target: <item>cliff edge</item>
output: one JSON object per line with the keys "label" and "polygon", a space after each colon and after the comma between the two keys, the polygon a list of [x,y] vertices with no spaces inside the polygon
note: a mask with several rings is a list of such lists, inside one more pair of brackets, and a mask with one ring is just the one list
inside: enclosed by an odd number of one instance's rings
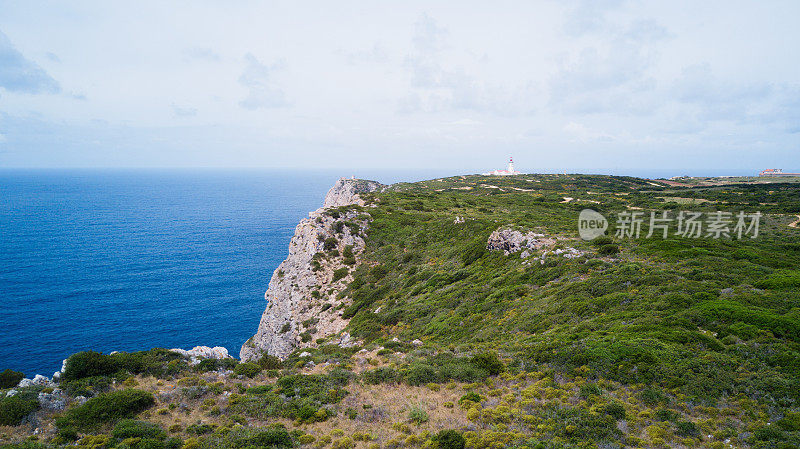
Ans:
{"label": "cliff edge", "polygon": [[[266,353],[283,359],[297,348],[314,346],[317,339],[339,335],[349,321],[341,317],[341,308],[334,304],[337,295],[352,279],[351,272],[360,262],[360,257],[365,245],[364,240],[371,218],[364,208],[365,203],[359,194],[376,191],[385,186],[375,181],[341,178],[327,193],[323,207],[309,213],[309,217],[300,221],[290,242],[288,256],[273,273],[265,298],[268,302],[257,331],[240,349],[240,358],[244,361],[257,360]],[[343,334],[341,344],[347,344],[350,336]],[[347,306],[349,299],[344,297],[341,301]]]}

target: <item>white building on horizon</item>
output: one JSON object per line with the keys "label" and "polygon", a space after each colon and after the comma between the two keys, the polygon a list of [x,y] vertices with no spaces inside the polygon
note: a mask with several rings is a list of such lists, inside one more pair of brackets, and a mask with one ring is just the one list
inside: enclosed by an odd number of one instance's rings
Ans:
{"label": "white building on horizon", "polygon": [[483,175],[496,176],[504,176],[517,175],[522,174],[515,170],[513,162],[513,157],[510,157],[509,160],[508,165],[506,170],[494,170],[487,173],[483,173]]}

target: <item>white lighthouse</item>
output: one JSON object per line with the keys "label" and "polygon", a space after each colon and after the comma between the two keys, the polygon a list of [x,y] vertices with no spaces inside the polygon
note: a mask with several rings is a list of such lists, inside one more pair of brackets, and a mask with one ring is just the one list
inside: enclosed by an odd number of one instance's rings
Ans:
{"label": "white lighthouse", "polygon": [[510,157],[506,170],[494,170],[487,173],[483,173],[483,175],[502,176],[506,176],[522,174],[514,169],[513,157]]}

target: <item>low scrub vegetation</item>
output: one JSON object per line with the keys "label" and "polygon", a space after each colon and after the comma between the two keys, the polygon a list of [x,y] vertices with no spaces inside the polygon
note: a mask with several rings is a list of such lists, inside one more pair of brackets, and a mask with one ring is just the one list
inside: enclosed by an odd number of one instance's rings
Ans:
{"label": "low scrub vegetation", "polygon": [[153,395],[149,392],[133,389],[125,389],[102,394],[90,399],[83,404],[68,410],[61,417],[56,420],[56,424],[60,428],[91,429],[106,423],[113,423],[121,419],[134,417],[139,413],[151,407],[155,402]]}

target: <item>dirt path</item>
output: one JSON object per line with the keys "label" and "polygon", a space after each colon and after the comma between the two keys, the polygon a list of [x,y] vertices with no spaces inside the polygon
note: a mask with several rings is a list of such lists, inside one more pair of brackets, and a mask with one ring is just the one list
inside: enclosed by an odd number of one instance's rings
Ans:
{"label": "dirt path", "polygon": [[798,220],[795,221],[789,224],[788,226],[794,228],[798,228],[799,225],[800,227],[800,215],[797,215]]}

